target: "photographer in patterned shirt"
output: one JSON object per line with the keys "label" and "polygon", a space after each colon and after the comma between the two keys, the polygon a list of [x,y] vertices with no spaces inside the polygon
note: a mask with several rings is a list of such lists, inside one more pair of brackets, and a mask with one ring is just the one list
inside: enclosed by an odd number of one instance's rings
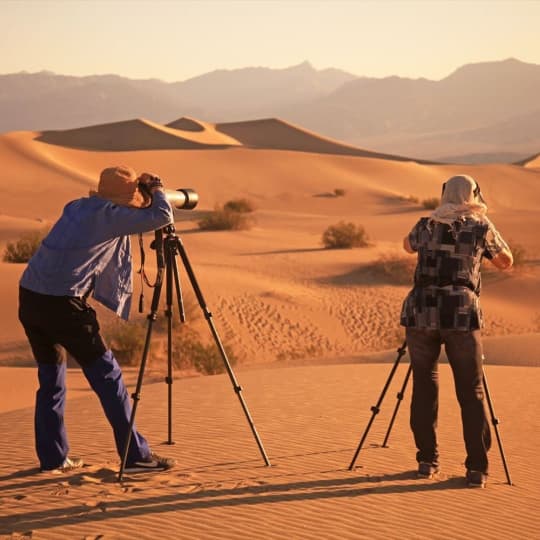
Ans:
{"label": "photographer in patterned shirt", "polygon": [[481,330],[483,323],[479,300],[481,284],[480,269],[482,258],[486,257],[499,269],[509,269],[513,263],[512,253],[506,243],[486,216],[487,208],[476,181],[468,175],[453,176],[444,184],[440,206],[428,217],[421,218],[404,240],[404,249],[410,253],[417,253],[418,260],[414,277],[414,286],[404,301],[400,323],[405,327],[413,374],[413,390],[411,408],[411,426],[417,448],[418,476],[431,478],[439,469],[436,429],[438,406],[438,357],[443,343],[454,376],[457,397],[461,408],[463,431],[467,456],[465,462],[468,487],[485,487],[488,471],[488,452],[491,445],[490,430],[484,407]]}

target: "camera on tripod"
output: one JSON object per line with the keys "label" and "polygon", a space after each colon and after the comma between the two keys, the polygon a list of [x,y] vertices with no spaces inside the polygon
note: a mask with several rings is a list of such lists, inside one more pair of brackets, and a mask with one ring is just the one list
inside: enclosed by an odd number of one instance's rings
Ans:
{"label": "camera on tripod", "polygon": [[[197,206],[199,199],[198,193],[192,189],[186,188],[180,188],[176,190],[163,189],[165,196],[171,205],[178,210],[192,210]],[[143,193],[151,197],[151,192],[148,185],[142,182],[138,182],[138,187]],[[152,176],[151,183],[159,183],[160,187],[162,184],[160,178],[156,176]]]}

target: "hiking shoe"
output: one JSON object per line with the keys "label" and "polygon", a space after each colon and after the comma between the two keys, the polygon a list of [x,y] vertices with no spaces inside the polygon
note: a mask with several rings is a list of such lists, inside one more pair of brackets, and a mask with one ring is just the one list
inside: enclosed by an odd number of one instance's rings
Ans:
{"label": "hiking shoe", "polygon": [[59,474],[71,471],[77,469],[82,468],[84,464],[82,459],[77,457],[66,457],[63,463],[58,467],[51,469],[41,469],[41,472],[48,473]]}
{"label": "hiking shoe", "polygon": [[480,471],[471,470],[467,470],[466,476],[467,484],[468,488],[485,488],[487,480],[487,474]]}
{"label": "hiking shoe", "polygon": [[438,466],[428,462],[420,462],[418,466],[417,475],[418,478],[434,478],[432,477],[440,471]]}
{"label": "hiking shoe", "polygon": [[128,473],[147,472],[155,472],[164,471],[173,468],[176,464],[176,460],[170,458],[162,457],[152,452],[148,458],[144,460],[140,460],[132,463],[127,464],[124,470]]}

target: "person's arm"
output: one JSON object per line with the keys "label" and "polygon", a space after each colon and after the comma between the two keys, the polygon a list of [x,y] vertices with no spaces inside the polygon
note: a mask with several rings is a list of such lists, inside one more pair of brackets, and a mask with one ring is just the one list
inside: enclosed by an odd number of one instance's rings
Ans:
{"label": "person's arm", "polygon": [[418,237],[420,229],[423,223],[422,219],[418,221],[410,232],[403,240],[403,247],[406,252],[412,254],[418,251]]}
{"label": "person's arm", "polygon": [[498,269],[505,270],[511,268],[513,264],[513,256],[509,248],[505,248],[490,260]]}
{"label": "person's arm", "polygon": [[493,265],[502,270],[506,270],[511,268],[513,264],[513,256],[508,244],[507,244],[491,222],[489,222],[486,237],[485,255],[491,261]]}
{"label": "person's arm", "polygon": [[403,247],[406,252],[411,254],[414,253],[415,253],[415,251],[412,247],[409,238],[408,234],[403,240]]}
{"label": "person's arm", "polygon": [[167,225],[173,223],[173,213],[172,208],[166,197],[162,189],[155,189],[152,193],[152,202],[150,206],[145,208],[132,208],[124,206],[111,204],[107,205],[102,212],[95,218],[100,221],[99,226],[103,231],[109,231],[110,236],[113,237],[148,232],[165,227]]}

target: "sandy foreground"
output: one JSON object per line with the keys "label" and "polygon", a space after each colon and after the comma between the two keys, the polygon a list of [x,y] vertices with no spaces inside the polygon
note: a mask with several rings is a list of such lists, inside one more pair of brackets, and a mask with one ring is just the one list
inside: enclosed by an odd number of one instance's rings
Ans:
{"label": "sandy foreground", "polygon": [[[36,381],[32,357],[17,317],[17,286],[24,265],[0,262],[0,424],[5,435],[0,444],[0,536],[8,538],[421,538],[537,538],[540,534],[537,506],[540,483],[533,469],[539,442],[538,405],[540,330],[540,213],[540,171],[537,158],[523,165],[456,166],[424,163],[372,153],[333,142],[275,120],[214,126],[183,118],[166,126],[138,120],[63,132],[20,132],[0,136],[0,249],[29,231],[39,231],[54,222],[65,203],[94,189],[101,168],[122,162],[163,176],[168,187],[193,187],[202,199],[195,212],[177,212],[176,230],[185,245],[220,334],[240,359],[234,370],[273,467],[265,466],[226,374],[206,377],[180,372],[174,385],[173,420],[174,446],[163,444],[167,430],[167,400],[162,347],[151,358],[136,423],[157,452],[179,459],[172,472],[116,479],[118,464],[111,433],[97,402],[77,368],[69,370],[67,424],[73,455],[82,455],[87,465],[82,471],[61,475],[39,474],[33,448],[33,403]],[[401,256],[401,239],[426,211],[410,198],[436,197],[445,178],[466,171],[478,180],[488,201],[491,218],[508,241],[523,248],[523,264],[510,273],[485,272],[482,304],[486,319],[485,337],[486,371],[514,486],[508,486],[494,437],[488,490],[469,490],[464,487],[464,452],[458,408],[448,365],[441,365],[440,439],[442,471],[436,480],[416,480],[413,439],[408,427],[409,388],[386,449],[380,447],[407,366],[401,366],[352,473],[347,469],[404,336],[397,322],[401,304],[411,284],[383,276],[373,265],[382,257]],[[199,232],[195,221],[216,205],[237,197],[247,197],[256,204],[253,228],[243,231]],[[321,231],[341,220],[362,224],[369,234],[370,247],[351,250],[323,250]],[[208,332],[183,273],[182,284],[189,310],[187,323]],[[124,370],[130,390],[134,387],[137,369]],[[104,329],[113,318],[97,305]],[[132,323],[144,323],[144,315],[134,311]],[[156,270],[147,246],[149,274]],[[334,188],[346,189],[343,198],[332,195]],[[140,258],[133,238],[135,268]],[[141,288],[135,280],[135,303]],[[147,310],[152,291],[145,291]]]}
{"label": "sandy foreground", "polygon": [[[352,472],[347,469],[392,365],[388,364],[341,364],[237,371],[247,403],[272,466],[266,467],[226,375],[178,380],[174,386],[172,426],[175,445],[161,444],[167,437],[166,385],[162,382],[145,384],[137,418],[139,429],[149,438],[155,451],[178,459],[178,467],[167,473],[125,476],[121,483],[117,482],[118,461],[113,449],[112,436],[94,395],[74,392],[69,398],[66,422],[74,455],[82,455],[88,464],[82,471],[59,475],[38,474],[33,452],[32,407],[1,413],[0,422],[10,433],[0,444],[0,533],[7,538],[233,538],[535,538],[540,530],[540,519],[536,510],[540,483],[532,468],[539,443],[538,399],[539,370],[529,367],[487,366],[487,373],[513,486],[508,485],[496,442],[491,452],[491,471],[487,490],[472,490],[465,488],[460,420],[448,365],[441,365],[441,397],[439,430],[442,470],[436,480],[415,479],[414,445],[408,427],[409,391],[391,433],[388,448],[380,447],[407,367],[402,364]],[[33,369],[16,375],[21,386],[33,378]],[[69,372],[70,386],[80,389],[80,374]]]}

